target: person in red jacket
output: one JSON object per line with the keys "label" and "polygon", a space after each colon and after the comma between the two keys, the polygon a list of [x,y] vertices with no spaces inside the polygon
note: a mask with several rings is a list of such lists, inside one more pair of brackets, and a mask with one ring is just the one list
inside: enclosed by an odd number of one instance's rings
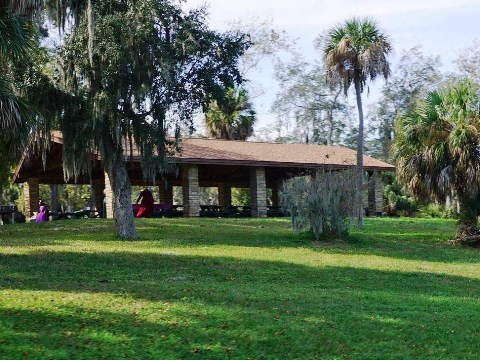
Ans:
{"label": "person in red jacket", "polygon": [[140,208],[136,215],[137,218],[144,217],[152,217],[154,212],[154,201],[152,192],[148,189],[144,189],[139,195],[139,196],[136,203],[138,204],[141,198]]}

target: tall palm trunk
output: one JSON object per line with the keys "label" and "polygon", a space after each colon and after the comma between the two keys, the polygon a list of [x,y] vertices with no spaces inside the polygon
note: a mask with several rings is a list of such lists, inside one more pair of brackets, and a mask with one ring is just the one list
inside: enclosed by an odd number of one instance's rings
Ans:
{"label": "tall palm trunk", "polygon": [[363,159],[364,137],[364,120],[362,103],[360,78],[358,74],[355,74],[354,80],[356,95],[359,119],[358,133],[357,148],[357,225],[361,227],[363,226],[363,171]]}

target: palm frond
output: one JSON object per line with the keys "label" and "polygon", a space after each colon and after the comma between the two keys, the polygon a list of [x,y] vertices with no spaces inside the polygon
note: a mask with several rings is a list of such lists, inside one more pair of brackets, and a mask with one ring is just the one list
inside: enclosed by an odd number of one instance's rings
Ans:
{"label": "palm frond", "polygon": [[337,25],[328,32],[328,36],[323,49],[324,59],[327,69],[327,81],[331,83],[342,79],[344,86],[345,94],[351,84],[354,76],[358,76],[362,90],[368,80],[374,79],[381,74],[386,80],[390,74],[390,68],[387,59],[388,54],[392,51],[392,46],[387,36],[380,31],[377,25],[373,20],[369,19],[352,18],[341,25]]}
{"label": "palm frond", "polygon": [[[397,160],[398,170],[401,179],[413,193],[419,196],[433,196],[439,199],[443,199],[452,192],[456,193],[463,204],[467,204],[476,199],[480,194],[480,114],[479,109],[480,97],[475,85],[465,81],[461,81],[441,90],[429,93],[413,112],[399,119],[396,124],[399,136],[393,148]],[[476,221],[473,217],[467,221]]]}
{"label": "palm frond", "polygon": [[32,112],[23,100],[16,96],[10,87],[8,80],[0,77],[0,141],[3,149],[12,154],[22,150],[29,133],[30,126],[33,119],[33,114]]}
{"label": "palm frond", "polygon": [[31,51],[34,45],[34,31],[32,25],[24,18],[18,15],[14,15],[11,11],[0,11],[0,54],[9,59],[14,61],[20,59],[28,57],[29,52]]}

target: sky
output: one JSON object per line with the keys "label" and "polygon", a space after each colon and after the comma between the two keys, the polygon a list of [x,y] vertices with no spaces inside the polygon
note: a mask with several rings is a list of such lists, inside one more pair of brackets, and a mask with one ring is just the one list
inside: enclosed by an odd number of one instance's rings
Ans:
{"label": "sky", "polygon": [[[461,50],[472,45],[475,39],[480,39],[480,0],[345,0],[339,1],[305,0],[187,0],[185,7],[196,7],[207,4],[209,11],[209,25],[216,30],[226,30],[230,21],[240,19],[245,22],[254,17],[271,20],[276,29],[285,31],[293,38],[297,38],[297,44],[307,60],[312,61],[320,58],[313,45],[314,39],[323,31],[352,17],[370,17],[377,21],[378,25],[389,37],[395,49],[390,59],[393,66],[401,50],[421,45],[425,55],[440,55],[444,71],[451,71],[454,67],[453,61]],[[273,79],[273,70],[271,64],[264,62],[261,68],[254,72],[249,73],[249,80],[264,89],[264,95],[255,98],[254,103],[258,118],[256,128],[265,127],[275,120],[269,109],[278,89]],[[382,85],[382,80],[377,80],[372,86],[369,99],[365,99],[367,103],[375,101],[376,90]]]}

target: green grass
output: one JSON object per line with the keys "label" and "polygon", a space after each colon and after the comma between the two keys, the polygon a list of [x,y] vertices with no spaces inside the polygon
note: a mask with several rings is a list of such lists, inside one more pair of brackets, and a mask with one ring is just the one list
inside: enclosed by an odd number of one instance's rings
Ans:
{"label": "green grass", "polygon": [[141,240],[133,242],[117,241],[113,236],[112,222],[99,220],[63,221],[44,224],[12,225],[0,228],[0,359],[187,359],[478,359],[480,347],[480,253],[476,250],[448,246],[444,242],[454,236],[454,221],[434,219],[367,219],[363,230],[354,229],[349,239],[330,243],[315,245],[303,236],[292,236],[288,220],[226,219],[150,219],[137,222]]}

